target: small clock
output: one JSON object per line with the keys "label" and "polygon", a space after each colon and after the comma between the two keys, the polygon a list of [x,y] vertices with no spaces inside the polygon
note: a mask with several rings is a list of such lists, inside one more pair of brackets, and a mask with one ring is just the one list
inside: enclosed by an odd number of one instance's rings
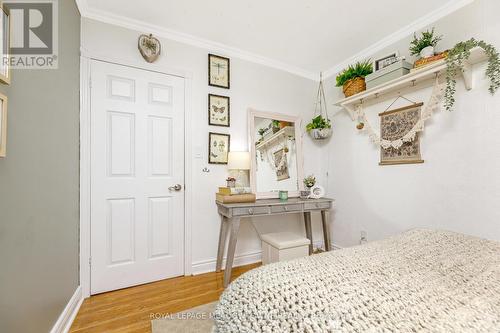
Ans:
{"label": "small clock", "polygon": [[208,54],[208,61],[209,85],[212,86],[224,88],[229,89],[230,87],[230,60],[231,59],[211,54]]}
{"label": "small clock", "polygon": [[316,185],[311,188],[311,192],[309,196],[310,198],[315,199],[319,199],[325,196],[325,191],[323,187],[319,185]]}

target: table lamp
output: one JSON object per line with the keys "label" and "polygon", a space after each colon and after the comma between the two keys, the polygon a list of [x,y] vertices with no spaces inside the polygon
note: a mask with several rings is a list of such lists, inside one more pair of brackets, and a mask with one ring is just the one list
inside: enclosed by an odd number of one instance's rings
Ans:
{"label": "table lamp", "polygon": [[247,172],[250,168],[250,152],[229,152],[228,158],[228,162],[227,166],[228,170],[233,170],[237,171],[236,180],[236,186],[241,187],[248,186],[249,180],[248,182]]}

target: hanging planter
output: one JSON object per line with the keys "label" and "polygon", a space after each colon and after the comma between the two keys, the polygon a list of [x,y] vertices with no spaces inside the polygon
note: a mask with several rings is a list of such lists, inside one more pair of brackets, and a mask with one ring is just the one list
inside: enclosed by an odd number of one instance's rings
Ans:
{"label": "hanging planter", "polygon": [[315,140],[323,140],[328,138],[332,136],[331,122],[328,116],[326,102],[324,91],[322,78],[322,74],[320,74],[320,80],[318,90],[317,100],[315,108],[315,116],[310,123],[306,125],[306,129],[311,136]]}
{"label": "hanging planter", "polygon": [[329,138],[332,134],[332,129],[330,128],[323,128],[319,129],[312,129],[310,132],[311,137],[316,140],[321,140]]}

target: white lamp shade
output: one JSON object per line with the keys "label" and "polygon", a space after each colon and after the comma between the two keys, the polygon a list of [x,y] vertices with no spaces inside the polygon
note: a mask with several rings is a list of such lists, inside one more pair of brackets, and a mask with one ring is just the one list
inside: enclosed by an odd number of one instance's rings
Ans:
{"label": "white lamp shade", "polygon": [[248,152],[230,152],[229,151],[227,168],[230,170],[249,170],[250,168],[250,153]]}

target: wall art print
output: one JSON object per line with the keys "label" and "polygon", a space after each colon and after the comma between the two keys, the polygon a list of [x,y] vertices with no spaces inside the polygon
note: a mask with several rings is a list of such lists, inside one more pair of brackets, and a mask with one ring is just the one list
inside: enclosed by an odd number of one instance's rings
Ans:
{"label": "wall art print", "polygon": [[[384,112],[379,114],[380,118],[381,139],[384,140],[394,141],[403,138],[415,125],[419,120],[421,116],[421,102],[420,104],[412,105]],[[405,142],[398,148],[390,147],[386,148],[380,147],[380,165],[409,164],[424,162],[421,157],[419,133],[416,133],[415,138],[411,141]]]}
{"label": "wall art print", "polygon": [[11,51],[10,50],[11,43],[10,22],[10,14],[0,4],[0,51],[2,56],[4,60],[0,62],[0,83],[9,85],[11,81],[11,74],[9,62],[4,59],[9,59]]}
{"label": "wall art print", "polygon": [[230,87],[230,59],[225,57],[209,54],[208,57],[208,73],[209,75],[208,80],[208,84],[211,86],[229,89]]}
{"label": "wall art print", "polygon": [[209,125],[229,127],[230,125],[230,97],[211,94],[209,94],[208,101],[208,109]]}
{"label": "wall art print", "polygon": [[7,96],[0,94],[0,158],[2,157],[6,157],[7,139]]}
{"label": "wall art print", "polygon": [[230,135],[226,134],[216,133],[210,132],[209,135],[208,158],[208,163],[213,164],[228,164],[228,154],[230,147]]}

